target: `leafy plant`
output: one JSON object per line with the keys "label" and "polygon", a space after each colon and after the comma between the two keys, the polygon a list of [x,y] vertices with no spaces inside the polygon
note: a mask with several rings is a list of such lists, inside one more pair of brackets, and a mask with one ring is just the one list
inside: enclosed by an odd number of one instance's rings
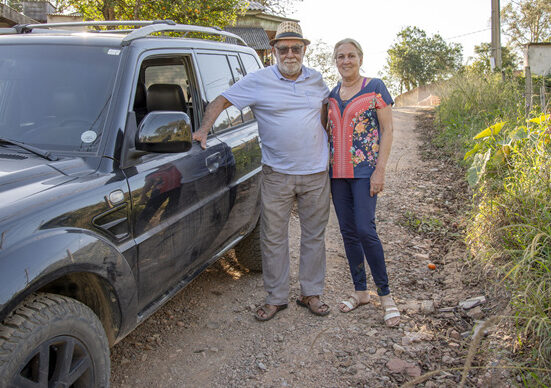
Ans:
{"label": "leafy plant", "polygon": [[467,171],[467,179],[470,186],[475,187],[479,182],[482,175],[486,173],[488,162],[493,170],[500,167],[511,167],[509,163],[510,155],[515,154],[522,153],[525,146],[539,147],[540,145],[549,143],[549,136],[548,129],[546,125],[549,119],[549,115],[541,115],[537,117],[527,120],[527,125],[516,126],[512,130],[506,131],[501,130],[506,126],[506,122],[502,121],[486,128],[473,137],[473,140],[477,140],[473,148],[465,154],[464,160],[474,159],[471,166]]}

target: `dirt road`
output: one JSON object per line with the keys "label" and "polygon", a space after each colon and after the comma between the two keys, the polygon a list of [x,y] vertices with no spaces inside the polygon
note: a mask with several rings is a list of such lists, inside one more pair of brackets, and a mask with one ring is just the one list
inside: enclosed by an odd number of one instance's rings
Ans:
{"label": "dirt road", "polygon": [[[384,387],[399,386],[422,374],[442,368],[450,369],[437,374],[425,383],[426,387],[457,386],[461,374],[452,368],[463,366],[476,319],[481,321],[499,306],[489,303],[467,311],[455,308],[459,302],[486,293],[482,287],[460,271],[465,250],[457,238],[460,225],[458,210],[466,193],[461,172],[441,161],[421,157],[428,151],[422,144],[422,136],[427,133],[429,121],[421,120],[416,129],[417,118],[427,116],[431,111],[400,107],[394,111],[395,138],[387,172],[386,190],[378,201],[378,230],[385,249],[391,287],[403,316],[399,328],[387,328],[383,325],[382,311],[377,301],[347,314],[340,313],[336,307],[352,288],[336,217],[332,212],[326,236],[327,248],[327,274],[325,300],[333,308],[329,317],[317,317],[293,303],[299,292],[297,277],[299,229],[298,219],[293,216],[290,227],[292,265],[290,307],[270,321],[259,323],[252,317],[255,306],[262,303],[265,295],[260,274],[244,272],[230,255],[224,258],[202,275],[163,308],[112,349],[112,387]],[[468,385],[484,386],[491,375],[479,374],[467,380]],[[428,262],[436,263],[436,270],[427,269]]]}

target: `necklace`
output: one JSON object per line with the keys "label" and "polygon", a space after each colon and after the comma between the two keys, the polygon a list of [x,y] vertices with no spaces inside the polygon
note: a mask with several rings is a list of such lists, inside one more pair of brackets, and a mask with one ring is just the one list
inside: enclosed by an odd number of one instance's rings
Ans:
{"label": "necklace", "polygon": [[340,88],[339,93],[341,100],[346,101],[348,100],[356,94],[358,93],[362,86],[358,87],[359,83],[360,80],[364,80],[362,76],[358,76],[360,77],[358,78],[349,85],[345,86],[344,83],[344,79],[343,82]]}

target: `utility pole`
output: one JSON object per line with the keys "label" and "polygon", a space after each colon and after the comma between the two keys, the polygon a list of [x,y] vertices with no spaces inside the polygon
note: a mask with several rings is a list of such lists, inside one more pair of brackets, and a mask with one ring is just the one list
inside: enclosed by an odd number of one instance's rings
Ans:
{"label": "utility pole", "polygon": [[502,71],[501,41],[500,16],[500,0],[491,0],[492,10],[491,24],[492,23],[491,33],[492,55],[493,63],[491,62],[492,69],[496,68]]}

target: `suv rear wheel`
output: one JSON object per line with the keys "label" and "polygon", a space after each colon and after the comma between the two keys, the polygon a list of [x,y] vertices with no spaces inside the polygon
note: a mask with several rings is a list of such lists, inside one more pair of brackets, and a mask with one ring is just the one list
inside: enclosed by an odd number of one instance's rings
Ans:
{"label": "suv rear wheel", "polygon": [[22,302],[17,308],[0,326],[0,387],[29,387],[33,386],[47,387],[109,387],[110,359],[108,343],[103,327],[94,312],[85,305],[71,298],[52,294],[33,294]]}
{"label": "suv rear wheel", "polygon": [[260,217],[253,231],[249,235],[239,242],[235,249],[235,254],[238,262],[251,271],[256,272],[262,272],[262,261],[260,239],[260,226],[261,222]]}

